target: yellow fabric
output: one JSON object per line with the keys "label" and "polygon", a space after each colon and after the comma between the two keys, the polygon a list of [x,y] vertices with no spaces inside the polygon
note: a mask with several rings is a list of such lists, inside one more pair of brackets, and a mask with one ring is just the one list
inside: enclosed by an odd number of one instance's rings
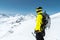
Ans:
{"label": "yellow fabric", "polygon": [[34,30],[37,31],[37,29],[40,33],[42,30],[41,26],[42,22],[42,16],[43,15],[39,14],[43,12],[38,12],[40,13],[37,13],[36,21],[36,25]]}
{"label": "yellow fabric", "polygon": [[36,13],[38,14],[43,13],[41,12],[43,11]]}
{"label": "yellow fabric", "polygon": [[41,10],[43,9],[36,9],[36,11]]}

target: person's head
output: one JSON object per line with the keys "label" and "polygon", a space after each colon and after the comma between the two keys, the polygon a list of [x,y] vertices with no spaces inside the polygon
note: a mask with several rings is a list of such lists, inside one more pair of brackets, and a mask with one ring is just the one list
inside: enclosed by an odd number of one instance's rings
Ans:
{"label": "person's head", "polygon": [[37,13],[42,13],[42,7],[37,7],[36,10]]}

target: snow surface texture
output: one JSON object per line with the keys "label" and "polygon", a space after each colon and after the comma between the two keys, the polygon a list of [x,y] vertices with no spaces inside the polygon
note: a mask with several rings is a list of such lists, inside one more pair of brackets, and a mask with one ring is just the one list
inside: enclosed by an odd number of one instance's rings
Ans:
{"label": "snow surface texture", "polygon": [[[35,22],[35,16],[33,15],[29,15],[23,16],[23,15],[9,16],[10,17],[6,16],[0,15],[0,40],[36,40],[34,36],[33,37],[32,32],[34,32]],[[60,13],[58,13],[50,16],[51,18],[51,25],[50,29],[47,29],[46,31],[46,35],[45,38],[44,36],[45,40],[60,40],[60,26],[59,28],[60,24],[59,26],[60,22]]]}

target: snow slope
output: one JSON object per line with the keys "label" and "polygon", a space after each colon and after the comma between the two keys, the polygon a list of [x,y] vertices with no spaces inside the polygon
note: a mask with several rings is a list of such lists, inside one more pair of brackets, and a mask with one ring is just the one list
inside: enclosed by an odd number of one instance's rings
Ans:
{"label": "snow slope", "polygon": [[56,13],[56,14],[50,16],[51,18],[51,25],[50,29],[46,32],[45,40],[60,40],[60,26],[59,28],[60,24],[60,13]]}
{"label": "snow slope", "polygon": [[[0,18],[0,40],[36,40],[34,36],[32,34],[33,30],[34,32],[35,22],[35,16],[33,15],[27,15],[25,16],[21,15],[18,15],[14,16],[4,17]],[[60,18],[60,13],[56,13],[56,14],[50,16],[51,18],[51,25],[50,29],[46,30],[46,34],[45,38],[44,36],[45,40],[60,40],[60,37],[59,39],[60,35],[60,30],[59,32],[60,28],[59,30],[60,26],[59,28],[60,20],[59,22]]]}

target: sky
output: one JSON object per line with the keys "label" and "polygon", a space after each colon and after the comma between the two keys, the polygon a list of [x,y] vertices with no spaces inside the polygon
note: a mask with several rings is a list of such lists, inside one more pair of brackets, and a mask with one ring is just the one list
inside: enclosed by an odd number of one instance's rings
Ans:
{"label": "sky", "polygon": [[47,10],[45,11],[50,15],[54,14],[55,13],[60,12],[60,8],[59,10],[60,6],[59,3],[60,5],[60,0],[0,0],[0,14],[5,14],[12,15],[21,14],[26,15],[27,14],[31,14],[31,13],[35,15],[36,13],[35,9],[40,6],[43,7],[43,11]]}

